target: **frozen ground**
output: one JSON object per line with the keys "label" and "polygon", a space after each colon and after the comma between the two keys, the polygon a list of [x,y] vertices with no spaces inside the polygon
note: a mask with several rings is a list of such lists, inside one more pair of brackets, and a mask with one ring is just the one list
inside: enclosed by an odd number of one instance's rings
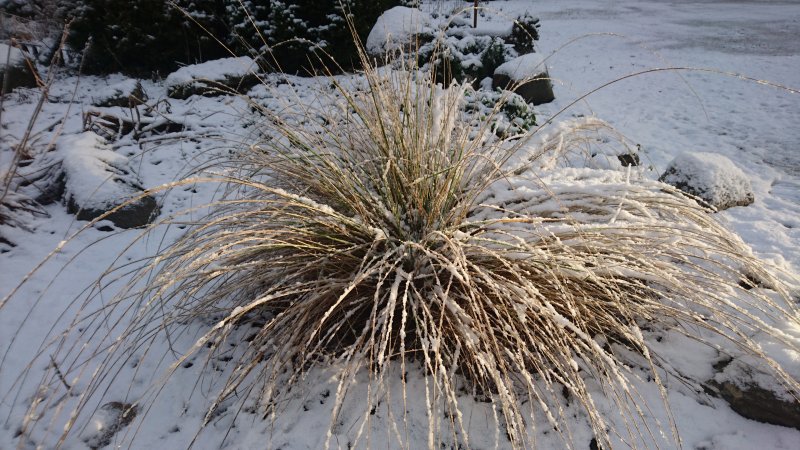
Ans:
{"label": "frozen ground", "polygon": [[[684,151],[716,152],[730,157],[750,179],[755,192],[755,204],[723,211],[718,216],[745,239],[759,256],[796,275],[800,270],[800,100],[799,95],[723,73],[733,73],[798,89],[800,79],[800,3],[763,1],[544,0],[536,1],[498,1],[487,4],[510,15],[527,8],[542,18],[540,52],[548,56],[550,75],[557,79],[555,102],[537,109],[541,122],[598,86],[626,75],[653,68],[674,67],[706,68],[713,72],[685,70],[645,74],[614,83],[556,116],[553,121],[592,114],[609,122],[642,148],[644,176],[656,179],[674,156]],[[91,227],[56,253],[0,310],[0,449],[34,448],[34,442],[15,438],[36,387],[50,361],[46,353],[24,372],[32,356],[67,325],[78,305],[70,305],[113,261],[117,253],[140,235],[136,230],[111,235]],[[194,98],[161,106],[161,113],[188,126],[186,131],[139,141],[123,140],[114,145],[117,152],[131,157],[146,187],[170,182],[194,166],[250,137],[246,102],[233,97]],[[224,410],[194,442],[194,448],[250,448],[317,449],[325,442],[334,385],[322,373],[311,376],[306,390],[287,403],[274,421],[261,421],[258,415]],[[800,431],[743,420],[722,402],[668,380],[669,399],[685,449],[800,449]],[[126,447],[135,433],[132,448],[185,448],[194,438],[203,415],[204,396],[211,392],[211,377],[197,378],[200,368],[224,369],[220,361],[199,362],[179,368],[176,378],[190,383],[169,383],[141,425],[137,422],[114,437]],[[18,246],[0,255],[0,296],[4,296],[60,243],[86,223],[75,221],[60,204],[46,207],[51,218],[31,218],[31,232],[17,230],[9,233]],[[81,78],[76,91],[78,103],[67,107],[78,80],[72,76],[58,82],[36,125],[38,147],[45,147],[55,133],[77,133],[81,127],[82,101],[123,79]],[[149,387],[169,363],[137,354],[120,367],[119,385],[108,394],[115,402],[147,398]],[[38,97],[35,91],[23,91],[6,97],[0,132],[0,164],[9,161],[9,148],[22,134]],[[183,186],[162,197],[162,216],[207,201],[214,193],[215,185]],[[674,353],[685,351],[685,369],[700,373],[712,356],[679,339],[666,339]],[[472,405],[470,421],[477,437],[475,448],[492,447],[495,430],[486,430],[486,404]],[[400,431],[411,449],[427,446],[423,413],[411,406],[408,429]],[[355,399],[330,440],[332,447],[346,448],[354,432],[350,427],[362,413]],[[86,428],[67,439],[64,448],[85,448],[109,414],[105,409]],[[46,449],[56,445],[64,417],[52,424],[39,422],[30,434]],[[575,414],[575,447],[589,448],[589,429],[579,411],[567,408],[567,414]],[[658,392],[653,384],[642,380],[638,389],[656,406],[649,414],[666,425],[667,417],[659,407]],[[155,253],[162,242],[146,239],[134,243],[126,257],[131,261]],[[562,444],[539,422],[535,435],[540,448],[560,448]],[[372,423],[372,441],[362,440],[357,444],[384,447],[381,410]],[[171,343],[178,351],[187,349],[201,332],[199,324],[194,335],[175,336]],[[146,81],[143,86],[151,99],[165,99],[166,86]],[[463,1],[436,1],[424,6],[428,9],[462,7]],[[265,98],[273,106],[295,101],[288,89],[285,95]],[[638,442],[639,447],[675,447],[674,441]],[[478,26],[490,28],[502,20],[487,13]],[[296,89],[305,102],[314,96],[299,80]],[[167,231],[165,243],[182,231],[175,227]],[[613,404],[598,406],[612,416]],[[410,399],[425,395],[412,387]],[[53,125],[68,114],[63,129]],[[120,285],[110,276],[108,291]]]}

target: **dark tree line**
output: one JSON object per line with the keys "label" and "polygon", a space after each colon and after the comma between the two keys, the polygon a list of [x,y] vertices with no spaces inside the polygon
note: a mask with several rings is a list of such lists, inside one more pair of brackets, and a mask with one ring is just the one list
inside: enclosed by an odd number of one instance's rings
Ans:
{"label": "dark tree line", "polygon": [[349,17],[360,38],[364,40],[378,16],[385,10],[400,4],[401,0],[84,0],[0,0],[5,12],[32,18],[37,17],[59,23],[71,23],[68,44],[72,50],[83,54],[82,66],[83,72],[96,74],[119,72],[140,76],[163,75],[183,64],[190,64],[227,56],[248,54],[259,58],[265,68],[293,73],[303,73],[311,67],[352,68],[357,58],[347,19]]}

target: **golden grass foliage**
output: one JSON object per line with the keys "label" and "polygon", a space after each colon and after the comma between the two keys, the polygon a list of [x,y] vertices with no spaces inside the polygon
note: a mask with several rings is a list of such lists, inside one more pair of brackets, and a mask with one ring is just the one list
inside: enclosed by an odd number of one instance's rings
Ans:
{"label": "golden grass foliage", "polygon": [[[253,400],[266,414],[315,367],[335,368],[337,384],[335,416],[360,373],[368,372],[371,393],[366,410],[396,382],[405,387],[407,371],[421,371],[425,381],[428,447],[438,448],[444,436],[454,436],[468,448],[471,432],[461,411],[465,391],[490,402],[494,421],[515,448],[533,447],[532,417],[544,417],[570,447],[586,445],[571,439],[571,418],[558,406],[565,391],[583,407],[599,445],[610,449],[612,436],[631,442],[656,436],[662,429],[643,420],[649,407],[631,384],[632,371],[612,349],[621,346],[641,357],[659,388],[662,359],[650,352],[645,330],[656,327],[675,329],[700,342],[710,332],[766,362],[778,379],[796,393],[799,385],[749,337],[759,330],[790,346],[794,345],[762,317],[799,317],[786,291],[741,242],[692,199],[661,183],[573,173],[573,183],[535,170],[543,161],[571,150],[550,140],[526,160],[526,171],[507,162],[530,139],[500,140],[490,130],[489,119],[476,123],[461,110],[465,86],[440,87],[418,71],[376,69],[366,65],[363,86],[340,84],[341,77],[323,78],[334,85],[323,108],[302,107],[278,113],[263,110],[266,138],[211,168],[224,171],[229,190],[193,228],[150,261],[130,284],[145,283],[143,290],[123,293],[94,314],[83,334],[101,332],[104,314],[125,328],[108,352],[92,356],[101,361],[91,380],[114,378],[113,367],[132,349],[149,348],[157,335],[168,335],[206,317],[216,322],[173,366],[172,373],[192,355],[230,337],[243,323],[260,323],[242,356],[228,363],[233,367],[209,408],[209,418],[224,399]],[[598,381],[625,419],[625,429],[606,420],[596,407],[597,391],[587,387],[587,380]],[[765,281],[779,296],[739,285],[745,273]],[[82,350],[77,346],[60,349],[59,361]],[[567,129],[561,142],[581,142]],[[95,393],[88,388],[79,411]],[[398,432],[396,445],[411,446]]]}

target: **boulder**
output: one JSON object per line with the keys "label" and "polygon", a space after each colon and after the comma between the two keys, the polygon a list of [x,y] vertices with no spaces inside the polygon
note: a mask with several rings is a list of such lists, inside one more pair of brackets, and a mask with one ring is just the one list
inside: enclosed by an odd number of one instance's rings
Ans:
{"label": "boulder", "polygon": [[103,138],[92,132],[86,132],[76,135],[63,136],[57,143],[56,157],[60,162],[64,180],[64,190],[63,197],[69,212],[77,215],[78,220],[93,220],[114,209],[120,207],[105,218],[121,228],[132,228],[146,225],[158,214],[159,210],[156,200],[148,195],[143,195],[144,190],[138,177],[131,167],[127,158],[114,152]]}
{"label": "boulder", "polygon": [[[720,359],[713,365],[712,375],[703,385],[706,392],[727,402],[733,411],[746,418],[764,423],[794,428],[800,430],[800,393],[795,386],[783,382],[773,369],[758,356],[733,349],[731,353],[719,354]],[[795,380],[800,379],[800,367],[797,363],[800,358],[800,350],[795,344],[800,343],[800,333],[795,324],[789,317],[784,320],[771,321],[770,324],[776,335],[762,331],[751,336],[752,341],[757,343],[759,350],[772,359],[774,364],[782,368],[786,377]],[[784,338],[776,339],[779,332]]]}
{"label": "boulder", "polygon": [[552,102],[555,98],[548,70],[539,54],[531,53],[513,59],[499,66],[494,72],[492,85],[493,89],[506,89],[511,90],[521,96],[529,103],[536,105]]}
{"label": "boulder", "polygon": [[386,11],[378,18],[367,38],[365,47],[369,55],[379,58],[400,50],[411,52],[416,49],[418,42],[418,37],[422,35],[432,35],[431,21],[429,16],[418,9],[401,6],[397,6]]}
{"label": "boulder", "polygon": [[[144,226],[150,223],[153,217],[157,215],[159,208],[154,198],[146,196],[131,203],[123,206],[112,214],[109,215],[104,219],[113,222],[115,226],[125,229],[135,228]],[[80,205],[72,199],[67,200],[67,211],[75,215],[78,220],[90,221],[98,217],[107,212],[107,209],[94,209],[78,206]]]}
{"label": "boulder", "polygon": [[22,50],[6,44],[0,44],[0,81],[0,94],[6,94],[18,87],[37,87],[37,81],[32,63],[32,59],[26,57]]}
{"label": "boulder", "polygon": [[689,194],[697,197],[718,210],[722,210],[737,206],[746,206],[754,203],[754,194],[749,180],[742,170],[735,165],[731,160],[721,154],[704,152],[684,152],[677,156],[669,165],[659,180],[675,187]]}
{"label": "boulder", "polygon": [[619,161],[623,167],[633,166],[634,167],[639,166],[641,162],[638,153],[632,153],[628,153],[618,154],[617,157]]}
{"label": "boulder", "polygon": [[140,81],[135,79],[128,79],[111,85],[96,92],[92,98],[92,105],[100,107],[112,107],[114,106],[131,108],[145,103],[148,99]]}
{"label": "boulder", "polygon": [[795,398],[783,399],[773,392],[752,383],[742,387],[731,381],[725,381],[721,383],[712,380],[707,383],[707,391],[729,403],[732,410],[743,417],[760,422],[794,428],[800,430],[800,402]]}
{"label": "boulder", "polygon": [[167,76],[165,83],[167,87],[167,95],[172,98],[185,99],[193,95],[212,96],[227,95],[246,92],[260,81],[257,75],[258,65],[251,57],[231,57],[183,67]]}

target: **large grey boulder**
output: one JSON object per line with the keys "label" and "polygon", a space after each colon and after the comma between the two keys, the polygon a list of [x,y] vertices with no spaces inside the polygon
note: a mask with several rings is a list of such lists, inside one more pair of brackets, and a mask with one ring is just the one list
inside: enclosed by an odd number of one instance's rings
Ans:
{"label": "large grey boulder", "polygon": [[231,57],[183,67],[167,76],[165,83],[167,87],[167,95],[172,98],[185,99],[193,95],[210,96],[228,95],[239,93],[244,93],[257,84],[259,80],[257,74],[258,66],[251,57]]}
{"label": "large grey boulder", "polygon": [[746,206],[754,202],[754,195],[750,181],[743,171],[739,168],[729,159],[721,154],[704,152],[684,152],[677,156],[669,165],[659,180],[697,197],[718,210],[722,210],[737,206]]}
{"label": "large grey boulder", "polygon": [[531,53],[513,59],[501,65],[494,71],[492,84],[493,90],[497,88],[511,90],[521,96],[529,103],[536,105],[552,102],[555,98],[548,70],[539,54]]}

